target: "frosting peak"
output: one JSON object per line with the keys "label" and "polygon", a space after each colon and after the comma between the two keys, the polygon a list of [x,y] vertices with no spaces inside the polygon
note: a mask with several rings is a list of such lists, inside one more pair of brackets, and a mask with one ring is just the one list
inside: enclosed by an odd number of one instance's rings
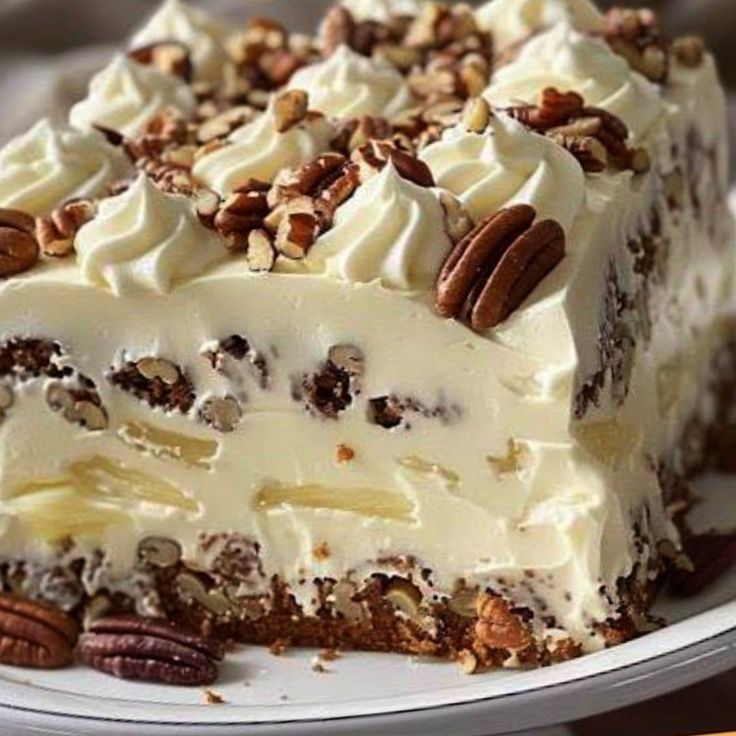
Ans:
{"label": "frosting peak", "polygon": [[67,126],[54,124],[47,119],[42,119],[27,132],[10,141],[0,152],[0,206],[20,209],[37,216],[47,214],[64,201],[80,197],[93,197],[101,193],[111,180],[124,174],[128,166],[125,156],[117,149],[106,142],[102,135],[94,131],[82,132]]}
{"label": "frosting peak", "polygon": [[181,79],[164,73],[153,67],[136,63],[119,54],[111,63],[91,80],[87,97],[72,107],[69,118],[72,125],[80,129],[89,129],[95,124],[106,126],[127,135],[137,133],[146,122],[166,108],[172,106],[187,114],[194,111],[195,99],[190,89]]}
{"label": "frosting peak", "polygon": [[196,78],[214,82],[220,78],[222,65],[225,59],[225,53],[221,43],[227,31],[202,11],[188,5],[180,0],[165,0],[152,16],[132,37],[129,46],[133,48],[158,42],[174,40],[186,44],[191,54]]}
{"label": "frosting peak", "polygon": [[309,115],[299,123],[282,132],[277,131],[273,99],[267,110],[251,122],[239,128],[229,136],[227,145],[201,157],[196,163],[193,170],[194,175],[207,185],[221,193],[229,193],[249,177],[271,182],[278,172],[284,169],[296,167],[307,161],[315,158],[326,150],[335,132],[329,122],[322,116]]}
{"label": "frosting peak", "polygon": [[574,29],[568,21],[563,21],[525,43],[515,60],[496,71],[483,95],[495,106],[509,105],[519,101],[535,103],[544,87],[555,87],[563,91],[574,90],[584,97],[586,104],[603,108],[618,116],[628,125],[634,141],[639,140],[664,111],[664,105],[660,93],[653,84],[631,69],[627,61],[613,52],[604,41],[583,34]]}
{"label": "frosting peak", "polygon": [[309,95],[312,106],[317,110],[336,117],[352,117],[364,115],[382,115],[390,117],[412,105],[412,96],[404,77],[388,62],[377,59],[371,59],[360,55],[343,44],[326,60],[306,67],[296,72],[289,83],[289,88],[305,90]]}
{"label": "frosting peak", "polygon": [[501,48],[522,40],[531,34],[566,20],[579,31],[588,32],[603,31],[605,24],[604,17],[590,0],[491,0],[476,10],[476,17],[481,27],[492,32],[496,47]]}
{"label": "frosting peak", "polygon": [[335,278],[355,282],[379,281],[386,288],[404,291],[420,291],[431,287],[451,246],[445,227],[445,214],[437,190],[421,187],[401,177],[390,162],[381,172],[362,185],[351,199],[336,211],[334,227],[319,238],[307,255],[306,266],[312,271],[324,271]]}
{"label": "frosting peak", "polygon": [[506,115],[498,113],[492,117],[484,133],[475,133],[460,125],[445,131],[441,139],[425,148],[419,155],[430,168],[439,186],[446,188],[458,197],[474,220],[478,221],[509,205],[521,202],[531,204],[536,210],[540,218],[556,219],[568,233],[584,201],[585,177],[582,169],[573,156],[555,142],[530,130]]}
{"label": "frosting peak", "polygon": [[214,262],[225,257],[226,251],[222,242],[199,222],[192,202],[187,197],[162,193],[145,175],[141,174],[134,184],[123,194],[101,201],[96,218],[80,229],[75,240],[78,263],[87,281],[108,287],[117,295],[144,290],[166,293],[179,282],[198,275]]}

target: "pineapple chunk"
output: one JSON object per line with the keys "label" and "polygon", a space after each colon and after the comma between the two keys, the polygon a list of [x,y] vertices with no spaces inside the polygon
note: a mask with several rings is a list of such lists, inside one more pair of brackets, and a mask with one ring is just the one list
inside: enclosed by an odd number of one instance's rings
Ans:
{"label": "pineapple chunk", "polygon": [[366,488],[332,488],[315,484],[299,486],[289,486],[271,485],[262,487],[254,497],[254,507],[258,510],[264,511],[285,506],[346,511],[366,516],[406,522],[413,522],[413,506],[407,499],[397,493]]}
{"label": "pineapple chunk", "polygon": [[396,459],[397,463],[404,468],[425,475],[433,475],[438,477],[442,480],[453,490],[460,484],[460,477],[456,472],[451,469],[433,462],[424,459],[418,456],[412,455],[410,456],[403,456]]}
{"label": "pineapple chunk", "polygon": [[158,458],[166,458],[182,462],[187,465],[209,469],[212,461],[216,455],[219,448],[219,442],[212,440],[206,440],[159,428],[146,422],[138,421],[131,421],[123,424],[118,431],[119,438],[127,445],[139,451],[149,453]]}

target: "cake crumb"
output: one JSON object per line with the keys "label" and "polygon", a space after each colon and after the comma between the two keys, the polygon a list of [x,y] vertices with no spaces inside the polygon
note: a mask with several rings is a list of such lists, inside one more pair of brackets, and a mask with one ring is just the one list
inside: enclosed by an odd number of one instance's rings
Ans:
{"label": "cake crumb", "polygon": [[313,555],[315,559],[321,562],[329,558],[330,554],[329,546],[325,540],[320,543],[313,550]]}
{"label": "cake crumb", "polygon": [[458,660],[462,669],[465,674],[470,675],[475,674],[478,670],[478,659],[472,651],[466,649],[460,652]]}
{"label": "cake crumb", "polygon": [[208,705],[224,704],[226,701],[224,697],[214,691],[209,689],[205,689],[203,693],[204,703]]}
{"label": "cake crumb", "polygon": [[338,463],[345,463],[349,462],[354,459],[355,455],[354,449],[343,443],[339,443],[336,449],[336,459]]}
{"label": "cake crumb", "polygon": [[274,656],[283,656],[290,648],[290,643],[288,639],[282,638],[276,638],[269,646],[269,652]]}

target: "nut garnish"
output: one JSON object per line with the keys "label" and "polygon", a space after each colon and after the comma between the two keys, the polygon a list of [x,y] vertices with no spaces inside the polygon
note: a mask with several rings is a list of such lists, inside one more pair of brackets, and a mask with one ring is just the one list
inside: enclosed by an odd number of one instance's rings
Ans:
{"label": "nut garnish", "polygon": [[60,412],[67,421],[81,425],[90,431],[98,431],[108,428],[108,417],[93,383],[87,379],[83,379],[86,385],[79,387],[75,387],[56,382],[49,384],[46,389],[46,400],[48,405],[53,411]]}
{"label": "nut garnish", "polygon": [[99,619],[91,624],[89,631],[80,638],[79,650],[83,661],[91,667],[120,678],[136,679],[175,685],[209,685],[217,679],[219,664],[225,653],[219,643],[161,619],[121,615]]}
{"label": "nut garnish", "polygon": [[651,9],[645,9],[612,8],[606,15],[606,25],[605,38],[612,50],[627,60],[633,68],[654,82],[664,82],[668,72],[668,60],[666,46],[662,39],[658,28],[656,15]]}
{"label": "nut garnish", "polygon": [[530,645],[533,639],[528,627],[510,608],[508,603],[501,598],[484,593],[480,595],[477,604],[477,613],[478,619],[475,626],[475,635],[477,639],[483,646],[494,649],[518,650]]}
{"label": "nut garnish", "polygon": [[56,607],[49,604],[25,599],[8,594],[0,594],[0,663],[18,666],[47,669],[60,667],[71,664],[78,633],[76,625],[72,618]]}
{"label": "nut garnish", "polygon": [[486,129],[491,117],[491,108],[487,101],[481,96],[469,98],[463,108],[461,120],[464,126],[473,132],[480,133]]}
{"label": "nut garnish", "polygon": [[393,577],[389,582],[382,596],[410,618],[414,618],[418,615],[422,597],[421,591],[411,582],[403,578]]}
{"label": "nut garnish", "polygon": [[360,181],[365,181],[383,169],[390,161],[395,167],[400,176],[422,187],[435,187],[434,178],[427,164],[410,153],[402,150],[390,141],[378,141],[374,140],[354,151],[351,158],[360,166]]}
{"label": "nut garnish", "polygon": [[38,262],[40,252],[39,245],[34,234],[35,228],[35,218],[20,210],[0,208],[0,278],[4,278],[24,272],[30,269]]}
{"label": "nut garnish", "polygon": [[266,230],[262,228],[257,228],[248,233],[246,252],[246,262],[250,271],[257,272],[267,272],[272,270],[275,264],[276,256],[276,252],[271,234]]}
{"label": "nut garnish", "polygon": [[306,92],[302,90],[295,89],[286,91],[276,96],[273,103],[275,127],[277,132],[283,133],[304,120],[308,111],[308,96]]}
{"label": "nut garnish", "polygon": [[[637,173],[644,173],[649,168],[649,155],[644,149],[631,149],[627,143],[629,132],[627,126],[616,116],[600,108],[585,105],[583,98],[575,92],[562,92],[554,88],[546,88],[541,93],[538,105],[519,105],[506,108],[505,112],[525,125],[551,138],[562,145],[576,157],[584,170],[591,173],[600,171],[608,163],[623,169],[630,168]],[[605,157],[601,145],[605,150]]]}
{"label": "nut garnish", "polygon": [[352,403],[354,394],[359,392],[363,363],[360,351],[352,346],[340,345],[331,347],[326,361],[318,372],[302,376],[300,383],[294,387],[294,399],[305,400],[307,410],[314,411],[333,420]]}
{"label": "nut garnish", "polygon": [[563,257],[565,244],[564,232],[559,224],[549,219],[533,224],[536,210],[522,203],[502,210],[483,221],[456,245],[448,257],[438,278],[435,305],[437,312],[444,317],[458,317],[466,321],[476,330],[488,329],[500,323],[511,314]]}
{"label": "nut garnish", "polygon": [[685,36],[675,40],[672,45],[672,51],[679,63],[688,68],[697,68],[702,65],[705,55],[705,45],[703,39],[698,36]]}
{"label": "nut garnish", "polygon": [[79,199],[70,201],[58,207],[49,215],[36,219],[36,234],[42,253],[47,256],[60,258],[68,256],[74,253],[74,239],[78,230],[95,216],[96,208],[92,201]]}
{"label": "nut garnish", "polygon": [[152,64],[164,73],[179,76],[189,83],[192,79],[193,67],[189,51],[185,45],[175,41],[166,41],[151,44],[134,49],[128,52],[128,57],[134,61],[147,65]]}

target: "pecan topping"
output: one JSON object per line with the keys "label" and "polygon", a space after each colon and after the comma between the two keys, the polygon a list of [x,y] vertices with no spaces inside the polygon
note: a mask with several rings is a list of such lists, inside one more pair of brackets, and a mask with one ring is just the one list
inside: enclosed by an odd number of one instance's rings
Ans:
{"label": "pecan topping", "polygon": [[672,52],[679,63],[688,68],[699,68],[703,62],[705,55],[705,45],[702,38],[697,36],[685,36],[675,40],[672,45]]}
{"label": "pecan topping", "polygon": [[80,653],[83,661],[91,667],[120,678],[136,679],[175,685],[204,685],[213,683],[218,677],[219,662],[224,658],[224,651],[219,643],[161,619],[126,616],[114,616],[96,620],[91,625],[89,631],[80,637]]}
{"label": "pecan topping", "polygon": [[294,399],[305,401],[307,410],[314,411],[328,418],[335,419],[352,403],[354,394],[360,392],[360,380],[363,369],[363,360],[362,353],[351,345],[332,346],[328,354],[328,358],[319,371],[313,374],[303,376],[300,385],[294,387]]}
{"label": "pecan topping", "polygon": [[276,256],[272,235],[265,229],[260,228],[252,230],[248,234],[246,253],[246,262],[250,271],[257,272],[267,272],[272,270],[275,264]]}
{"label": "pecan topping", "polygon": [[627,60],[633,68],[654,82],[664,82],[668,72],[668,59],[666,47],[659,30],[654,12],[648,9],[613,8],[606,14],[606,25],[605,38],[612,50]]}
{"label": "pecan topping", "polygon": [[194,390],[190,380],[178,366],[167,360],[160,358],[145,357],[136,362],[130,361],[110,374],[111,382],[154,407],[160,406],[170,411],[177,410],[187,414],[194,402]]}
{"label": "pecan topping", "polygon": [[563,257],[565,244],[564,232],[559,224],[549,219],[532,224],[536,213],[531,206],[520,204],[502,210],[482,222],[457,244],[448,257],[438,278],[435,306],[441,316],[463,318],[475,331],[488,329],[503,321],[513,312]]}
{"label": "pecan topping", "polygon": [[37,338],[14,338],[0,345],[0,376],[12,376],[22,380],[44,376],[54,377],[58,378],[69,374],[72,369],[59,367],[57,363],[62,353],[61,347],[56,343],[51,341]]}
{"label": "pecan topping", "polygon": [[65,257],[74,253],[74,239],[78,230],[95,216],[96,208],[92,201],[79,199],[70,201],[56,208],[49,216],[38,218],[36,222],[36,233],[41,250],[44,255],[55,257]]}
{"label": "pecan topping", "polygon": [[39,245],[34,234],[35,228],[35,221],[33,217],[19,210],[0,208],[0,278],[4,278],[24,272],[32,268],[39,261]]}
{"label": "pecan topping", "polygon": [[46,603],[28,600],[7,594],[0,594],[0,663],[12,665],[47,669],[60,667],[71,664],[74,648],[78,635],[76,623],[61,610]]}
{"label": "pecan topping", "polygon": [[188,82],[192,80],[193,68],[188,48],[184,45],[175,41],[166,41],[151,44],[128,51],[128,58],[141,64],[156,66],[161,72],[178,76]]}
{"label": "pecan topping", "polygon": [[241,187],[239,191],[234,192],[222,203],[213,219],[214,228],[222,235],[228,248],[232,250],[246,250],[250,231],[262,226],[265,217],[269,210],[266,193]]}
{"label": "pecan topping", "polygon": [[630,149],[627,143],[629,132],[627,126],[616,116],[601,108],[586,106],[582,97],[573,91],[564,93],[554,88],[547,88],[541,93],[539,105],[522,105],[506,108],[505,112],[525,125],[553,139],[575,156],[585,171],[592,172],[601,171],[607,162],[624,169],[629,168],[639,174],[648,170],[650,163],[648,153],[643,149]]}
{"label": "pecan topping", "polygon": [[360,168],[360,175],[361,181],[365,181],[383,169],[390,161],[395,167],[400,176],[422,187],[435,187],[434,178],[427,164],[409,153],[400,149],[390,141],[378,141],[374,140],[356,150],[352,156],[352,160],[357,163]]}
{"label": "pecan topping", "polygon": [[524,648],[532,643],[532,636],[528,627],[519,616],[514,613],[502,598],[483,593],[479,596],[477,604],[477,613],[478,619],[475,626],[475,635],[480,644],[491,649],[499,649],[516,650]]}
{"label": "pecan topping", "polygon": [[200,409],[200,416],[203,421],[217,431],[225,433],[232,432],[239,422],[242,416],[242,410],[237,400],[231,396],[215,397],[206,400]]}
{"label": "pecan topping", "polygon": [[338,122],[338,133],[331,143],[331,147],[340,152],[347,154],[374,139],[388,139],[392,133],[392,125],[384,118],[369,116],[363,116],[358,118]]}
{"label": "pecan topping", "polygon": [[94,383],[88,379],[80,376],[80,383],[85,384],[81,387],[71,387],[59,382],[50,383],[46,390],[46,399],[49,406],[52,410],[61,413],[67,421],[79,424],[90,431],[99,431],[108,427],[108,417],[98,393],[94,388]]}

